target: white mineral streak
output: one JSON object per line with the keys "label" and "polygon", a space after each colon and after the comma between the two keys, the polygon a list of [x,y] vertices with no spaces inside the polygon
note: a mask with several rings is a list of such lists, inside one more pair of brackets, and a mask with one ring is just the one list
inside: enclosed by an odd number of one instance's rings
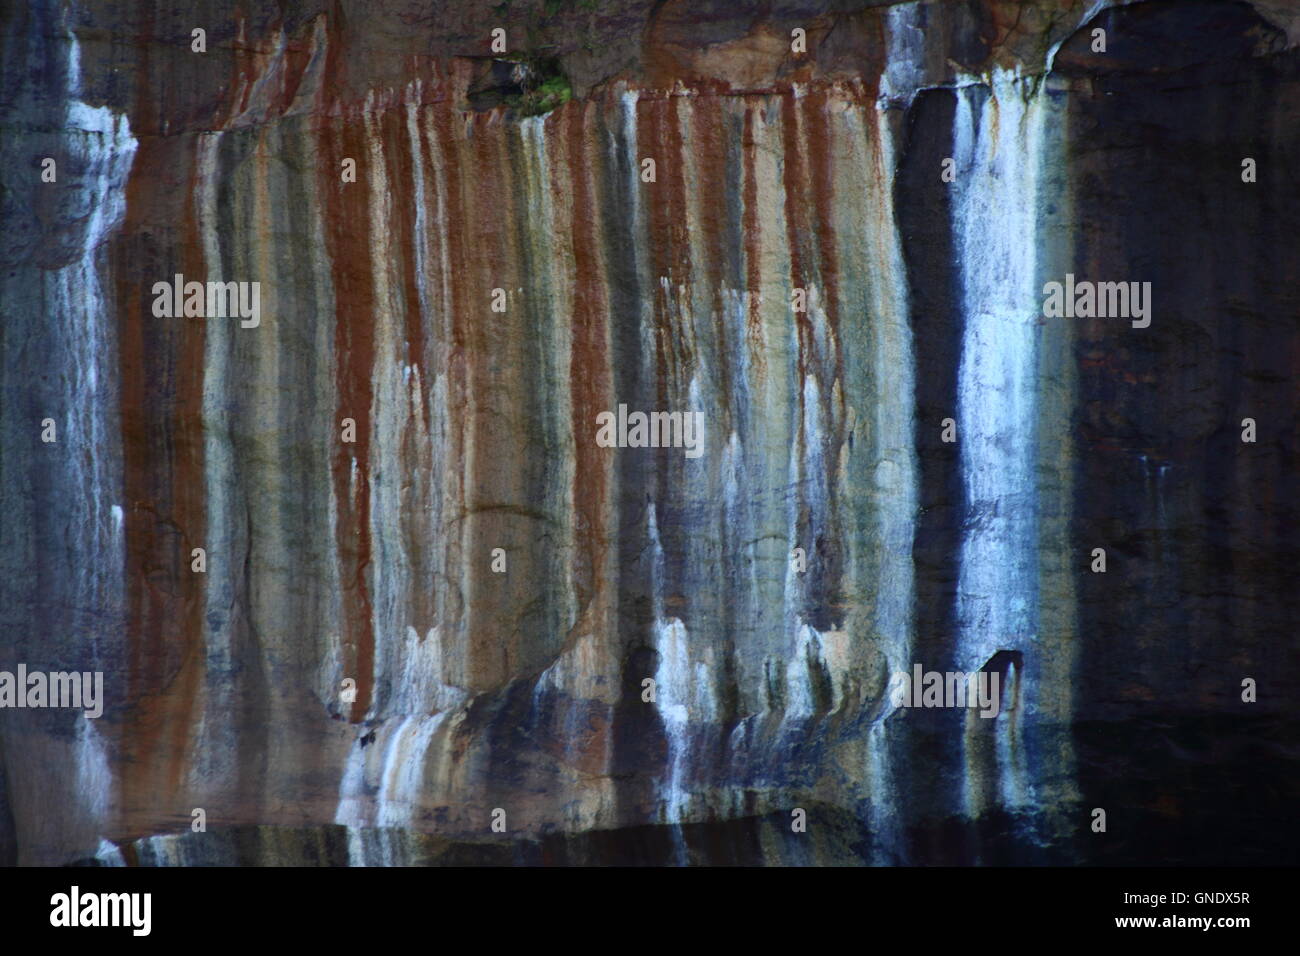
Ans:
{"label": "white mineral streak", "polygon": [[[1039,272],[1038,185],[1043,159],[1044,95],[1034,82],[999,70],[987,86],[966,86],[959,90],[954,150],[957,167],[954,231],[960,266],[964,327],[958,382],[958,425],[966,514],[961,547],[954,668],[966,672],[978,671],[1000,648],[1035,654],[1038,624],[1038,502],[1036,484],[1036,442],[1038,423],[1037,348],[1041,304]],[[1030,796],[1016,714],[998,717],[998,792],[1005,809],[1015,810]],[[965,811],[973,817],[985,811],[988,798],[971,731],[966,734]]]}
{"label": "white mineral streak", "polygon": [[[64,385],[60,403],[66,414],[56,419],[59,445],[66,450],[61,505],[69,510],[70,526],[66,532],[74,580],[61,583],[63,598],[75,612],[86,650],[83,667],[88,670],[106,669],[113,661],[105,658],[104,638],[111,634],[123,588],[125,551],[122,476],[112,463],[119,460],[116,408],[116,308],[106,280],[100,250],[120,224],[125,212],[125,188],[137,146],[127,116],[83,102],[79,41],[71,31],[67,35],[67,89],[59,177],[77,205],[73,211],[83,217],[77,257],[61,268],[42,272],[47,322],[59,348],[52,360],[59,363],[58,380]],[[88,822],[104,828],[115,803],[115,781],[96,722],[76,714],[75,793]],[[108,712],[118,709],[112,700],[106,702]]]}

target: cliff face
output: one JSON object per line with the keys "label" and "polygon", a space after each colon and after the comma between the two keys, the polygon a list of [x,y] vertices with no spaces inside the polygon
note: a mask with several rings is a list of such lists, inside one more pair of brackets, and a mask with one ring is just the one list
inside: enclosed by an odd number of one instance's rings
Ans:
{"label": "cliff face", "polygon": [[[25,863],[404,862],[1029,862],[1271,859],[1295,786],[1296,458],[1300,283],[1293,160],[1300,143],[1300,19],[1282,3],[1084,3],[530,4],[298,3],[178,11],[152,3],[70,10],[44,2],[4,13],[4,265],[0,293],[0,669],[103,671],[105,712],[0,711],[0,859]],[[1044,318],[1043,288],[1071,274],[1080,280],[1152,283],[1150,326],[1124,318]],[[1001,714],[899,706],[889,680],[913,669],[998,673]],[[601,447],[597,415],[627,410],[701,412],[701,449]],[[259,318],[159,316],[153,285],[182,281],[260,283]],[[1211,847],[1170,842],[1228,807],[1237,812]],[[1093,807],[1110,814],[1108,835],[1090,832]],[[492,56],[493,28],[507,29],[507,54]],[[58,160],[57,182],[40,182],[45,156]]]}

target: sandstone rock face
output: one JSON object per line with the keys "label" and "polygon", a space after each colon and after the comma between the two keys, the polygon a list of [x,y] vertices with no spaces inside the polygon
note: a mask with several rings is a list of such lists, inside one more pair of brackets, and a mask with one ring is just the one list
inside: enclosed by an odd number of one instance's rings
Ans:
{"label": "sandstone rock face", "polygon": [[[103,672],[104,716],[51,708],[0,709],[0,862],[173,864],[1276,862],[1299,847],[1286,811],[1297,795],[1297,480],[1300,211],[1300,12],[1283,2],[937,3],[368,2],[72,6],[38,0],[2,13],[3,268],[0,287],[0,670]],[[1151,283],[1150,320],[1044,317],[1044,284],[1077,280]],[[912,669],[996,673],[1000,714],[906,706],[892,690]],[[681,447],[602,447],[598,415],[628,411],[700,412],[699,455]],[[259,283],[258,318],[159,315],[157,283]]]}

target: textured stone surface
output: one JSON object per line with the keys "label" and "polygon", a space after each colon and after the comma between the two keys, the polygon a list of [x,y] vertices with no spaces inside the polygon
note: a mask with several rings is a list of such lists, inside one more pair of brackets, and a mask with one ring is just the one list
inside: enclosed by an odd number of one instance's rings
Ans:
{"label": "textured stone surface", "polygon": [[[0,276],[0,667],[103,669],[109,700],[98,722],[63,711],[0,711],[0,861],[29,863],[742,863],[1273,862],[1295,850],[1297,656],[1294,651],[1300,273],[1293,160],[1300,145],[1300,16],[1286,3],[857,3],[374,3],[33,5],[3,11],[3,272]],[[896,709],[885,692],[891,671],[974,669],[1009,659],[1015,708],[986,723],[961,712]],[[1041,317],[1041,287],[1065,275],[1154,284],[1153,323]],[[597,447],[594,416],[617,407],[703,411],[706,453]],[[262,283],[262,322],[153,316],[151,287],[173,277]],[[490,57],[491,28],[507,26],[511,51],[564,71],[575,98],[540,117],[519,116],[508,69]],[[39,182],[43,156],[59,158],[59,182]],[[1108,549],[1108,574],[1088,573],[1092,548]],[[1095,806],[1108,808],[1110,833],[1087,830]],[[1259,703],[1240,703],[1242,677],[1260,681]],[[808,834],[788,832],[793,807],[808,810]],[[790,53],[792,28],[808,30],[808,54]],[[192,808],[205,808],[210,833],[190,833]],[[1258,420],[1258,443],[1238,440],[1245,416]],[[1241,182],[1241,157],[1258,160],[1258,182]],[[58,444],[39,441],[44,417],[57,421]],[[209,52],[190,52],[190,30],[202,26]],[[807,551],[807,573],[790,572],[793,547]],[[791,312],[793,289],[808,290],[809,311]],[[1107,53],[1089,49],[1094,27],[1107,30]]]}

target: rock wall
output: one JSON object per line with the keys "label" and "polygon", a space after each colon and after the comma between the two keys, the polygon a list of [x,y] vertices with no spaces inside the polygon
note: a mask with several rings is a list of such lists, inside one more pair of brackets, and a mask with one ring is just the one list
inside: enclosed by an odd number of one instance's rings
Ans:
{"label": "rock wall", "polygon": [[[12,863],[730,863],[1271,862],[1300,846],[1284,809],[1296,795],[1296,439],[1300,416],[1296,174],[1300,16],[1283,3],[690,3],[506,2],[496,6],[386,3],[28,5],[3,12],[4,271],[0,278],[0,669],[103,671],[105,711],[0,710],[0,859]],[[1152,283],[1152,320],[1044,317],[1044,284],[1065,277]],[[998,674],[1000,715],[901,706],[890,677],[924,669]],[[700,449],[601,447],[597,415],[627,410],[701,412]],[[154,284],[259,282],[259,317],[160,316]]]}

